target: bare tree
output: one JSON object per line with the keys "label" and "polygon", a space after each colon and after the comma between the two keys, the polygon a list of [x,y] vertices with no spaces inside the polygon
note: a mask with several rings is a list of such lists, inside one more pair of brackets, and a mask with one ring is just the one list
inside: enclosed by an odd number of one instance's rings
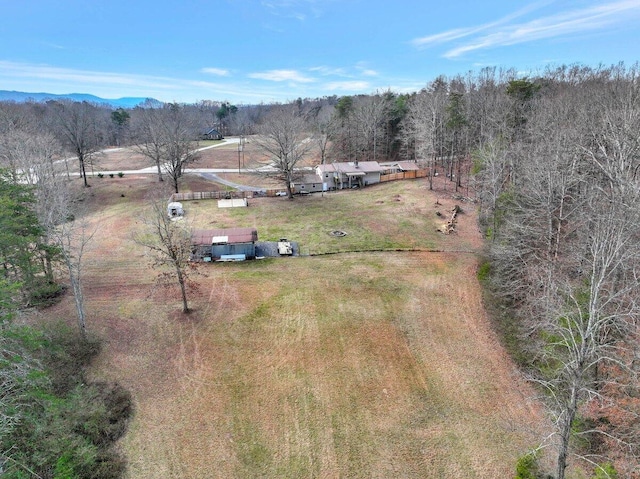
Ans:
{"label": "bare tree", "polygon": [[252,108],[247,106],[238,108],[240,109],[231,116],[230,127],[232,134],[243,136],[253,134],[256,123],[256,118],[252,117]]}
{"label": "bare tree", "polygon": [[175,192],[179,192],[179,180],[183,175],[185,167],[198,159],[197,150],[197,125],[192,121],[193,117],[186,112],[184,107],[174,102],[161,108],[139,108],[135,110],[134,120],[135,142],[134,150],[148,158],[157,168],[159,181],[163,181],[163,174],[167,175],[171,180]]}
{"label": "bare tree", "polygon": [[335,115],[336,127],[333,136],[332,150],[334,158],[341,158],[347,161],[353,160],[356,156],[357,147],[356,142],[355,128],[353,115],[354,111],[354,97],[350,96],[342,96],[335,105]]}
{"label": "bare tree", "polygon": [[[47,238],[51,245],[55,246],[67,274],[74,299],[78,327],[82,338],[87,339],[87,317],[85,305],[83,271],[85,250],[95,233],[86,219],[80,216],[76,210],[77,217],[69,213],[68,217],[60,220],[56,226],[48,225]],[[63,205],[64,200],[60,200]]]}
{"label": "bare tree", "polygon": [[10,172],[14,181],[19,181],[36,186],[40,177],[56,174],[54,159],[59,156],[61,149],[59,144],[53,135],[48,132],[34,132],[14,129],[0,136],[0,165]]}
{"label": "bare tree", "polygon": [[[449,140],[450,148],[447,156],[449,165],[447,177],[453,181],[455,175],[455,190],[462,186],[462,172],[461,170],[462,160],[468,158],[468,121],[466,117],[467,113],[467,95],[459,91],[453,91],[449,93],[446,111],[447,112],[445,125],[449,135]],[[456,172],[454,174],[454,164],[458,166],[455,167]]]}
{"label": "bare tree", "polygon": [[163,133],[162,120],[162,110],[158,108],[148,107],[137,107],[134,111],[132,131],[134,138],[134,143],[132,149],[147,158],[157,169],[158,181],[164,181],[162,174],[162,166],[164,159],[164,152],[166,139]]}
{"label": "bare tree", "polygon": [[275,176],[285,183],[289,200],[293,198],[292,184],[296,176],[296,166],[306,155],[312,147],[313,143],[307,132],[307,126],[304,120],[292,106],[277,106],[267,115],[259,129],[260,133],[256,141],[259,147],[270,156],[271,163],[273,167]]}
{"label": "bare tree", "polygon": [[441,153],[439,142],[444,123],[444,110],[447,99],[442,90],[433,88],[429,90],[423,90],[413,98],[409,105],[408,112],[403,121],[403,140],[407,147],[412,147],[418,160],[427,160],[429,165],[429,188],[433,190],[433,179],[435,172],[437,156]]}
{"label": "bare tree", "polygon": [[182,108],[176,104],[172,104],[168,108],[167,116],[164,131],[167,136],[165,146],[165,153],[163,167],[164,171],[171,179],[175,193],[179,192],[179,180],[182,176],[186,167],[197,160],[198,156],[196,136],[196,129]]}
{"label": "bare tree", "polygon": [[183,306],[183,314],[190,311],[187,299],[187,285],[190,271],[192,271],[192,266],[190,262],[191,252],[191,237],[190,232],[185,224],[170,217],[167,213],[165,205],[161,200],[153,200],[150,205],[147,214],[142,218],[143,230],[134,235],[133,240],[138,244],[146,248],[152,257],[153,265],[157,267],[167,267],[171,269],[180,288]]}
{"label": "bare tree", "polygon": [[500,126],[495,131],[499,141],[488,142],[485,136],[477,157],[481,162],[478,186],[483,205],[495,210],[491,226],[497,236],[489,251],[501,296],[519,322],[520,332],[526,340],[520,345],[528,352],[536,381],[545,388],[555,424],[556,479],[564,479],[572,454],[597,464],[610,455],[610,451],[574,448],[571,439],[577,435],[592,437],[603,434],[618,456],[626,450],[628,461],[636,464],[640,437],[626,429],[594,427],[585,430],[582,419],[587,413],[597,424],[609,422],[607,417],[594,415],[595,405],[610,402],[631,403],[637,371],[637,347],[640,310],[637,293],[640,289],[640,189],[638,185],[640,166],[640,123],[638,85],[634,70],[627,72],[614,69],[589,76],[582,73],[578,84],[539,82],[545,88],[538,88],[530,82],[509,83],[520,102],[511,117],[512,134],[500,134]]}
{"label": "bare tree", "polygon": [[480,220],[485,227],[488,238],[495,240],[498,233],[499,213],[498,209],[500,197],[506,191],[507,171],[507,161],[506,156],[508,153],[503,143],[497,139],[491,142],[487,141],[483,146],[475,152],[473,157],[476,164],[475,180],[478,192],[477,194],[480,206]]}
{"label": "bare tree", "polygon": [[335,117],[335,109],[329,105],[325,104],[318,104],[320,105],[309,113],[309,120],[313,133],[313,138],[320,154],[320,164],[325,164],[327,160],[327,156],[331,139],[337,127],[337,121]]}
{"label": "bare tree", "polygon": [[34,132],[14,130],[4,137],[2,144],[3,156],[10,160],[15,181],[28,184],[35,192],[35,212],[44,236],[39,238],[42,266],[45,278],[50,283],[54,283],[54,263],[61,261],[67,271],[75,302],[79,329],[82,337],[86,337],[86,316],[82,284],[82,259],[86,245],[90,240],[93,233],[88,233],[88,227],[77,207],[80,203],[75,201],[65,178],[57,174],[53,159],[60,150],[53,136],[47,132]]}
{"label": "bare tree", "polygon": [[61,258],[67,272],[72,290],[76,309],[78,327],[82,337],[86,339],[86,314],[83,287],[83,260],[86,247],[91,240],[95,232],[79,211],[72,212],[67,195],[56,195],[52,198],[57,199],[58,207],[49,206],[49,212],[51,224],[47,225],[49,240],[59,248]]}
{"label": "bare tree", "polygon": [[87,102],[57,101],[48,103],[51,109],[53,116],[52,128],[62,144],[77,157],[81,176],[85,187],[89,186],[87,179],[87,166],[91,164],[95,156],[104,145],[104,134],[106,130],[106,124],[103,120],[102,113],[98,107]]}
{"label": "bare tree", "polygon": [[351,116],[353,120],[357,137],[357,151],[356,155],[366,160],[377,161],[379,153],[380,145],[386,144],[385,137],[386,131],[384,127],[388,118],[391,105],[389,96],[384,94],[377,94],[370,96],[358,97],[354,103],[354,107]]}
{"label": "bare tree", "polygon": [[583,271],[578,280],[572,280],[558,271],[550,277],[551,285],[546,289],[549,296],[545,302],[551,307],[547,310],[549,321],[539,324],[546,332],[547,343],[543,351],[549,356],[543,358],[551,371],[551,377],[538,380],[550,393],[558,432],[557,479],[564,479],[570,442],[579,410],[588,399],[601,396],[599,368],[610,362],[626,368],[621,340],[633,334],[640,315],[640,304],[636,296],[640,288],[640,236],[638,208],[640,201],[635,199],[634,211],[601,197],[590,199],[590,217],[584,233],[585,253],[581,261]]}

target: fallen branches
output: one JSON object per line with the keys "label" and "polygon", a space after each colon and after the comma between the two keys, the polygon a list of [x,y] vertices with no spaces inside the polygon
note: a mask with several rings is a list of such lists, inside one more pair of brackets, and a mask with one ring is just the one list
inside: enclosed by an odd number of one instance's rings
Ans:
{"label": "fallen branches", "polygon": [[[457,219],[457,215],[462,211],[459,205],[454,205],[451,211],[451,215],[446,223],[442,227],[437,230],[438,232],[442,232],[448,235],[448,234],[455,233],[455,227]],[[437,215],[440,216],[440,214]]]}

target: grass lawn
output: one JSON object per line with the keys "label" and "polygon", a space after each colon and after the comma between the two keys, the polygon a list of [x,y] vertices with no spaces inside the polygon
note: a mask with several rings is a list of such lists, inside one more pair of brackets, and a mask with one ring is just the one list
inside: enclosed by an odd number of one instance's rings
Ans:
{"label": "grass lawn", "polygon": [[[216,201],[184,202],[188,220],[197,228],[256,226],[261,241],[287,237],[300,243],[303,253],[318,255],[198,266],[197,287],[189,292],[193,314],[181,315],[177,287],[158,287],[143,250],[128,239],[142,210],[141,197],[155,184],[141,178],[139,188],[120,195],[123,183],[103,182],[92,187],[96,234],[87,254],[85,280],[90,329],[105,339],[104,348],[93,368],[93,377],[116,380],[132,391],[136,406],[135,418],[121,445],[129,459],[130,478],[500,478],[513,476],[515,460],[537,442],[543,421],[540,410],[492,331],[483,309],[476,271],[479,240],[472,203],[463,205],[458,234],[448,236],[435,232],[442,220],[435,211],[445,212],[455,203],[443,193],[439,199],[420,182],[395,182],[358,191],[313,195],[292,201],[282,198],[253,199],[248,208],[218,209]],[[45,312],[45,316],[73,316],[72,297],[66,297],[63,302]],[[334,239],[327,232],[342,229],[348,236]]]}
{"label": "grass lawn", "polygon": [[[400,250],[469,249],[474,247],[468,237],[471,232],[474,241],[477,231],[475,224],[474,205],[464,206],[471,214],[461,220],[463,232],[455,237],[447,237],[436,231],[445,221],[454,202],[444,200],[437,206],[433,197],[426,188],[426,182],[415,181],[411,182],[393,182],[356,191],[341,191],[297,197],[293,201],[284,197],[272,198],[257,198],[249,201],[249,208],[218,209],[216,201],[185,202],[184,206],[192,225],[197,228],[256,227],[261,240],[276,240],[283,237],[299,242],[303,254],[312,255],[343,252],[388,250]],[[336,237],[329,233],[337,230],[346,232],[346,236]],[[442,212],[442,216],[437,216],[436,211]]]}

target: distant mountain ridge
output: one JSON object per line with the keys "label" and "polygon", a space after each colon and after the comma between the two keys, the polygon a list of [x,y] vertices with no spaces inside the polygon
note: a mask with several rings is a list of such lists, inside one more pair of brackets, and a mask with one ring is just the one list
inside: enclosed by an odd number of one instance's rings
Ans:
{"label": "distant mountain ridge", "polygon": [[4,90],[0,90],[0,101],[13,101],[19,103],[30,101],[43,102],[48,100],[67,99],[80,102],[84,101],[92,103],[102,104],[106,104],[113,107],[132,108],[149,100],[155,104],[162,103],[152,98],[125,97],[117,99],[105,99],[94,95],[81,93],[60,94],[44,93],[34,93]]}

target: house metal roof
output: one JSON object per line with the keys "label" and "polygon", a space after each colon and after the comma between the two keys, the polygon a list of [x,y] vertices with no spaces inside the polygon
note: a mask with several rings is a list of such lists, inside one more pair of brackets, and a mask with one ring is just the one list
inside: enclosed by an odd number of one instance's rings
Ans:
{"label": "house metal roof", "polygon": [[401,170],[406,171],[415,171],[420,170],[419,166],[415,162],[411,161],[400,161],[402,162],[397,162],[396,164]]}
{"label": "house metal roof", "polygon": [[322,173],[329,172],[335,172],[347,175],[351,175],[371,173],[379,173],[383,171],[383,169],[377,161],[361,161],[357,162],[342,162],[320,165],[316,168]]}
{"label": "house metal roof", "polygon": [[226,237],[226,244],[251,243],[258,240],[257,230],[254,228],[232,228],[230,229],[194,230],[191,235],[191,243],[198,246],[205,245],[212,245],[214,242],[219,243],[221,238]]}
{"label": "house metal roof", "polygon": [[305,174],[299,180],[295,181],[295,183],[300,184],[313,184],[322,183],[322,181],[317,175],[311,174]]}

